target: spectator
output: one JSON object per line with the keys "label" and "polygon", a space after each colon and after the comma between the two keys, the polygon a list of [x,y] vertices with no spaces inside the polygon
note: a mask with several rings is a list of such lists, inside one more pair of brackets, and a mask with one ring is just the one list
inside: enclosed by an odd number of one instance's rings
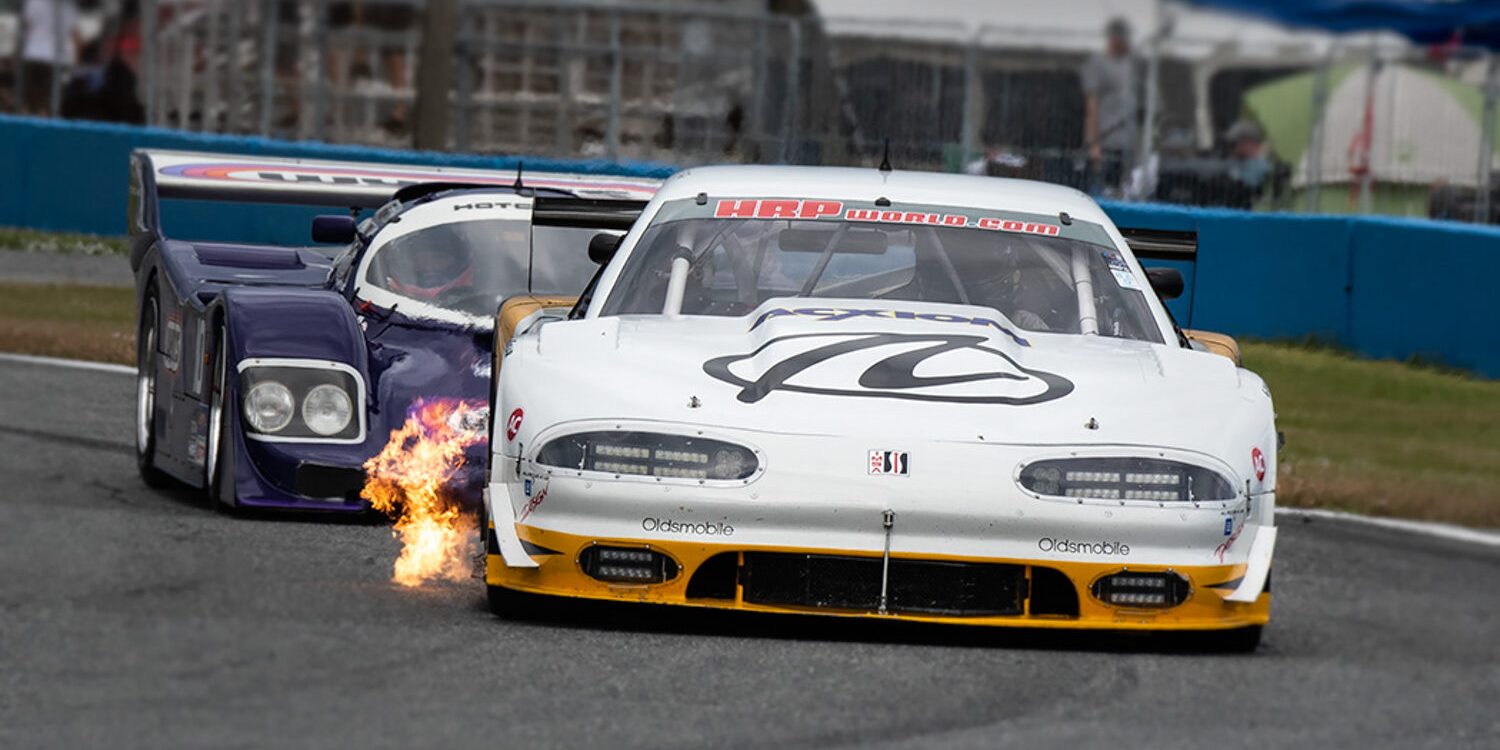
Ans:
{"label": "spectator", "polygon": [[[144,123],[144,109],[137,95],[137,76],[125,57],[127,45],[121,41],[132,33],[131,26],[138,9],[133,2],[125,4],[126,12],[111,32],[84,46],[80,54],[80,63],[62,91],[61,116],[72,119],[83,119],[140,124]],[[137,44],[138,40],[138,24],[134,24]]]}
{"label": "spectator", "polygon": [[1118,189],[1124,175],[1133,162],[1133,154],[1139,139],[1139,87],[1141,79],[1137,61],[1132,52],[1130,27],[1123,18],[1114,18],[1106,25],[1106,50],[1088,59],[1081,73],[1085,102],[1084,143],[1089,155],[1090,177],[1088,181],[1090,192],[1097,194]]}
{"label": "spectator", "polygon": [[1225,139],[1229,146],[1229,174],[1237,188],[1229,198],[1228,206],[1250,209],[1264,189],[1272,170],[1272,165],[1267,156],[1262,131],[1252,121],[1239,120],[1226,131]]}
{"label": "spectator", "polygon": [[22,87],[24,91],[24,105],[26,113],[35,116],[51,115],[52,90],[55,64],[68,69],[75,61],[75,53],[82,45],[77,31],[78,9],[74,0],[25,0],[22,13]]}

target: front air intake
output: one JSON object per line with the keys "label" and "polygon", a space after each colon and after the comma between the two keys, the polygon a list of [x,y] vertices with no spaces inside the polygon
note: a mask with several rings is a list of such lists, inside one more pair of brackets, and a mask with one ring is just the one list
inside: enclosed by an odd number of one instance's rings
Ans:
{"label": "front air intake", "polygon": [[1162,609],[1177,606],[1186,600],[1191,590],[1189,582],[1176,572],[1143,572],[1123,571],[1096,580],[1091,588],[1094,597],[1105,604],[1126,608]]}
{"label": "front air intake", "polygon": [[584,573],[597,580],[612,583],[654,584],[664,582],[676,577],[679,567],[676,562],[663,553],[644,548],[595,545],[586,549],[580,554],[579,563]]}
{"label": "front air intake", "polygon": [[[876,611],[880,605],[883,559],[876,557],[749,552],[744,554],[744,600],[748,603],[859,611]],[[1026,590],[1025,567],[1020,565],[901,559],[890,560],[887,610],[894,612],[955,616],[1022,615]]]}

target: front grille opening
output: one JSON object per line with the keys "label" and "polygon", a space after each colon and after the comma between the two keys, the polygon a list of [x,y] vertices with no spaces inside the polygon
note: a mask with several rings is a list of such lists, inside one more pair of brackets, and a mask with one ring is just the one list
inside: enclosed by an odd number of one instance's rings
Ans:
{"label": "front grille opening", "polygon": [[675,578],[678,572],[678,564],[665,554],[644,548],[595,545],[586,549],[580,554],[579,563],[585,573],[596,580],[614,583],[652,584],[664,582]]}
{"label": "front grille opening", "polygon": [[1032,566],[1031,571],[1030,604],[1030,614],[1040,616],[1058,616],[1077,617],[1080,612],[1078,593],[1071,580],[1060,571],[1051,568]]}
{"label": "front grille opening", "polygon": [[[891,559],[887,603],[887,611],[958,616],[1020,615],[1023,611],[1026,584],[1024,565]],[[753,603],[870,611],[879,609],[882,558],[754,552],[745,554],[744,600]]]}
{"label": "front grille opening", "polygon": [[312,498],[339,498],[352,502],[358,502],[358,494],[365,484],[366,476],[363,468],[334,466],[303,462],[298,465],[294,479],[294,489],[297,494]]}
{"label": "front grille opening", "polygon": [[685,594],[688,599],[734,599],[736,594],[739,562],[737,552],[723,552],[710,557],[699,566],[690,579]]}
{"label": "front grille opening", "polygon": [[1190,594],[1190,586],[1187,580],[1175,572],[1146,572],[1122,571],[1099,579],[1091,587],[1093,595],[1103,603],[1123,608],[1162,609],[1176,606],[1184,602]]}

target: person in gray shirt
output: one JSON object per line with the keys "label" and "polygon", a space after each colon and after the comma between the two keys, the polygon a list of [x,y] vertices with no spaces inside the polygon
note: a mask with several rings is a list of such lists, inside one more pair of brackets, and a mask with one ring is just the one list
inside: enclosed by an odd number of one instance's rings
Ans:
{"label": "person in gray shirt", "polygon": [[1137,61],[1131,50],[1131,30],[1124,18],[1114,18],[1106,26],[1107,50],[1089,58],[1080,72],[1085,99],[1084,142],[1088,152],[1090,172],[1089,183],[1090,192],[1097,194],[1106,189],[1118,188],[1125,173],[1130,168],[1139,139],[1139,90],[1140,78]]}

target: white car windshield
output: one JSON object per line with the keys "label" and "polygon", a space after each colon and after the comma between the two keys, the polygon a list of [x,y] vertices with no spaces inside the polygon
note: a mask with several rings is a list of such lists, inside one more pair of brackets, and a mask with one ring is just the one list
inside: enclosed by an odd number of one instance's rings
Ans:
{"label": "white car windshield", "polygon": [[[675,218],[664,208],[667,219],[650,226],[630,255],[601,312],[606,315],[662,313],[673,260],[681,255],[691,260],[681,310],[686,315],[745,316],[770,298],[791,297],[913,301],[983,306],[998,311],[1017,326],[1032,332],[1089,333],[1161,343],[1162,337],[1145,298],[1149,285],[1130,271],[1118,249],[1093,242],[1042,232],[1064,233],[1054,226],[979,218],[959,227],[962,214],[884,212],[909,222],[740,218]],[[1088,225],[1100,237],[1108,238],[1099,225]],[[1025,231],[999,230],[1013,225]]]}
{"label": "white car windshield", "polygon": [[531,226],[529,222],[516,220],[471,220],[435,225],[391,239],[372,250],[363,281],[368,285],[430,306],[474,316],[493,316],[503,299],[516,294],[578,294],[598,267],[587,257],[587,245],[595,230]]}

